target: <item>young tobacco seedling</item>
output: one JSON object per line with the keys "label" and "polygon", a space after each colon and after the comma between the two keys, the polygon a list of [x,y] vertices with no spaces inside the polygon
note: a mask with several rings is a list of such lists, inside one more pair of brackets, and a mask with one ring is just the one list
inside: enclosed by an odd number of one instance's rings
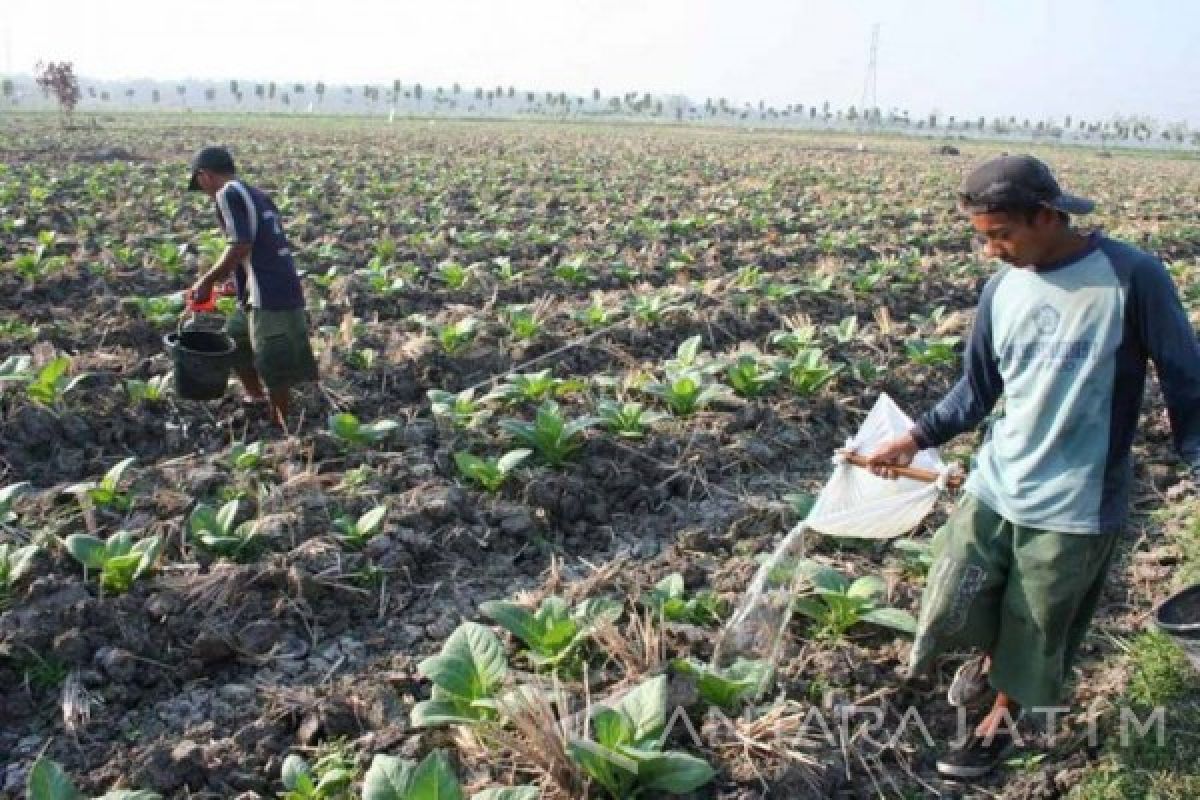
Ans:
{"label": "young tobacco seedling", "polygon": [[543,329],[541,317],[536,310],[526,306],[510,306],[505,312],[510,335],[515,341],[528,341],[539,335]]}
{"label": "young tobacco seedling", "polygon": [[624,438],[633,439],[643,438],[648,428],[669,416],[665,413],[647,409],[639,402],[622,402],[610,400],[600,400],[597,406],[598,416],[602,425],[608,431]]}
{"label": "young tobacco seedling", "polygon": [[937,337],[927,339],[915,338],[905,341],[906,353],[910,361],[916,364],[935,367],[956,363],[958,357],[957,348],[961,341],[961,337],[955,336]]}
{"label": "young tobacco seedling", "polygon": [[7,525],[16,521],[17,517],[16,513],[12,509],[13,504],[18,496],[26,491],[31,485],[26,481],[10,484],[0,489],[0,525]]}
{"label": "young tobacco seedling", "polygon": [[839,344],[844,345],[852,343],[857,336],[859,327],[857,317],[854,315],[843,318],[837,325],[825,327],[825,333],[830,336]]}
{"label": "young tobacco seedling", "polygon": [[644,605],[663,616],[666,621],[696,625],[714,625],[719,623],[724,613],[724,606],[715,593],[708,591],[697,592],[690,598],[686,596],[684,580],[680,573],[672,573],[658,582],[655,587],[643,596]]}
{"label": "young tobacco seedling", "polygon": [[64,493],[76,495],[81,504],[124,511],[130,507],[131,501],[128,492],[122,491],[120,485],[126,471],[135,461],[136,457],[129,457],[117,463],[108,470],[100,481],[92,481],[75,484],[63,489]]}
{"label": "young tobacco seedling", "polygon": [[78,386],[89,374],[83,373],[69,378],[67,374],[70,368],[70,359],[64,355],[50,361],[30,377],[25,389],[27,397],[33,402],[44,406],[57,407],[68,393]]}
{"label": "young tobacco seedling", "polygon": [[153,569],[161,548],[160,538],[156,535],[136,540],[130,531],[118,531],[105,540],[86,534],[72,534],[63,541],[66,550],[85,568],[99,571],[101,589],[119,595],[129,590],[135,580],[147,574]]}
{"label": "young tobacco seedling", "polygon": [[572,610],[563,598],[551,596],[544,599],[536,612],[506,601],[489,601],[480,605],[480,611],[487,617],[508,630],[527,647],[526,654],[531,664],[538,668],[556,668],[569,658],[584,641],[594,626],[604,620],[615,622],[622,612],[621,605],[609,599],[593,598],[584,601]]}
{"label": "young tobacco seedling", "polygon": [[[28,773],[26,795],[27,800],[85,800],[83,796],[59,764],[42,755],[36,760]],[[148,790],[112,789],[95,800],[161,800],[161,795]]]}
{"label": "young tobacco seedling", "polygon": [[439,654],[428,658],[418,664],[418,672],[433,683],[431,699],[416,704],[410,713],[413,727],[429,727],[446,724],[473,724],[497,719],[496,696],[506,677],[508,668],[503,647],[495,634],[485,626],[472,622],[463,622],[448,638]]}
{"label": "young tobacco seedling", "polygon": [[454,456],[458,470],[465,477],[477,483],[489,492],[494,493],[504,484],[511,472],[531,455],[531,450],[522,448],[513,450],[498,458],[481,458],[464,451],[456,452]]}
{"label": "young tobacco seedling", "polygon": [[596,705],[589,719],[593,738],[571,738],[568,743],[568,753],[591,779],[615,800],[634,798],[648,792],[688,793],[709,782],[716,773],[706,761],[681,751],[661,751],[661,734],[666,725],[667,676],[660,675],[641,684],[612,706]]}
{"label": "young tobacco seedling", "polygon": [[772,670],[768,661],[740,658],[726,668],[717,668],[689,658],[672,660],[671,667],[676,673],[687,676],[694,681],[701,700],[728,713],[736,713],[744,702],[757,696],[770,678]]}
{"label": "young tobacco seedling", "polygon": [[[419,763],[385,754],[375,754],[364,778],[362,800],[464,800],[464,795],[448,758],[441,750],[434,750]],[[518,786],[499,789],[487,789],[472,795],[470,800],[537,800],[541,794],[540,788],[531,786]]]}
{"label": "young tobacco seedling", "polygon": [[801,396],[809,396],[818,392],[837,376],[842,369],[841,365],[831,365],[826,359],[824,353],[819,349],[813,348],[801,352],[791,359],[780,362],[779,367],[792,389]]}
{"label": "young tobacco seedling", "polygon": [[551,466],[560,466],[577,452],[583,445],[585,431],[595,426],[599,421],[597,417],[585,416],[570,420],[565,417],[555,401],[548,400],[538,407],[533,423],[509,418],[500,422],[500,427],[520,442],[536,452],[541,459]]}
{"label": "young tobacco seedling", "polygon": [[870,623],[910,634],[915,633],[916,621],[908,611],[880,605],[880,601],[886,589],[883,580],[876,576],[864,576],[852,581],[836,570],[806,558],[795,566],[812,586],[816,594],[798,598],[793,601],[793,609],[816,622],[818,638],[839,639],[851,628],[860,623]]}
{"label": "young tobacco seedling", "polygon": [[469,428],[485,421],[491,416],[491,411],[484,407],[481,400],[476,400],[474,388],[469,388],[457,393],[453,393],[437,389],[428,390],[427,395],[431,402],[431,410],[435,417],[447,419],[457,428]]}
{"label": "young tobacco seedling", "polygon": [[335,800],[348,797],[348,790],[354,779],[356,771],[353,759],[335,751],[319,759],[311,767],[304,758],[296,754],[288,755],[281,768],[281,781],[286,791],[278,795],[283,800]]}
{"label": "young tobacco seedling", "polygon": [[236,498],[226,503],[217,511],[207,504],[198,504],[189,518],[189,530],[192,539],[205,549],[215,554],[238,560],[251,557],[262,542],[257,530],[257,521],[252,519],[239,524],[234,524],[240,504]]}
{"label": "young tobacco seedling", "polygon": [[906,574],[918,578],[924,577],[928,572],[934,560],[930,543],[914,539],[898,539],[893,542],[893,547],[900,556]]}
{"label": "young tobacco seedling", "polygon": [[708,382],[700,371],[688,369],[677,373],[667,372],[667,381],[650,383],[643,387],[643,391],[662,400],[675,417],[689,417],[706,408],[714,402],[728,397],[726,387],[718,383]]}
{"label": "young tobacco seedling", "polygon": [[169,375],[154,376],[147,381],[132,379],[126,380],[124,386],[131,403],[156,403],[165,399],[169,385]]}
{"label": "young tobacco seedling", "polygon": [[343,412],[329,416],[329,431],[343,444],[349,446],[364,446],[379,443],[399,427],[399,423],[393,420],[379,420],[373,423],[361,423],[355,415]]}
{"label": "young tobacco seedling", "polygon": [[751,354],[743,354],[730,363],[726,370],[726,380],[735,393],[743,397],[759,397],[770,392],[774,387],[781,375],[778,371]]}
{"label": "young tobacco seedling", "polygon": [[488,394],[488,399],[495,398],[511,403],[522,402],[541,402],[548,399],[562,397],[582,389],[586,385],[579,379],[562,379],[554,377],[550,368],[538,372],[509,374],[505,381]]}
{"label": "young tobacco seedling", "polygon": [[471,275],[470,268],[453,261],[444,261],[437,265],[434,277],[441,282],[445,284],[447,288],[454,290],[460,290],[466,287]]}
{"label": "young tobacco seedling", "polygon": [[434,327],[435,335],[444,352],[448,355],[455,355],[463,351],[474,338],[479,323],[473,318],[465,318],[452,323]]}
{"label": "young tobacco seedling", "polygon": [[265,445],[261,441],[248,444],[241,442],[236,442],[231,446],[228,461],[229,465],[234,469],[240,471],[253,471],[262,466],[265,456]]}
{"label": "young tobacco seedling", "polygon": [[27,545],[19,547],[9,542],[2,542],[0,546],[0,611],[6,609],[9,605],[13,589],[17,583],[30,569],[38,548],[34,545]]}
{"label": "young tobacco seedling", "polygon": [[332,521],[336,537],[349,547],[356,549],[363,547],[369,539],[381,530],[387,511],[387,506],[379,506],[364,513],[356,519],[347,515],[340,515]]}

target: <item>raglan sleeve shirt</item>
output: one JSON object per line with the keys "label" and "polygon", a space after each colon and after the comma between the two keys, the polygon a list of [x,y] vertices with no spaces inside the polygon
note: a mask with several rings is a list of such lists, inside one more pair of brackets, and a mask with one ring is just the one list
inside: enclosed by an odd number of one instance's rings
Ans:
{"label": "raglan sleeve shirt", "polygon": [[255,219],[247,205],[242,192],[231,190],[234,185],[231,181],[217,193],[216,199],[223,230],[230,244],[253,244],[255,239]]}
{"label": "raglan sleeve shirt", "polygon": [[911,433],[921,449],[940,446],[956,436],[974,428],[990,413],[1003,392],[1004,386],[1002,377],[998,369],[993,343],[990,313],[995,288],[1003,276],[1002,272],[991,278],[983,290],[965,350],[963,375],[946,396],[933,408],[919,418]]}
{"label": "raglan sleeve shirt", "polygon": [[1194,478],[1200,479],[1200,345],[1174,284],[1164,266],[1158,259],[1150,257],[1140,261],[1130,273],[1130,311],[1133,317],[1131,327],[1139,338],[1143,349],[1154,364],[1165,403],[1176,450],[1190,467]]}

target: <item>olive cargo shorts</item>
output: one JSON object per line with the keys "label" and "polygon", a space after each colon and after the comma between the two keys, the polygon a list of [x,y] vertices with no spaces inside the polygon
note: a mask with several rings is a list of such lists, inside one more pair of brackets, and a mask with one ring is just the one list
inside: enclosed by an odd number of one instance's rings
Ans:
{"label": "olive cargo shorts", "polygon": [[910,676],[923,673],[937,656],[954,649],[979,648],[991,655],[990,683],[1025,708],[1056,706],[1064,701],[1065,683],[1097,605],[1118,537],[1115,533],[1087,534],[1060,533],[1014,525],[972,495],[966,495],[932,540],[933,561],[923,596],[909,667]]}
{"label": "olive cargo shorts", "polygon": [[226,332],[235,342],[236,348],[232,362],[235,370],[253,366],[268,389],[284,389],[296,383],[318,380],[318,372],[308,336],[307,316],[304,309],[277,311],[254,309],[244,311],[239,308],[227,319]]}

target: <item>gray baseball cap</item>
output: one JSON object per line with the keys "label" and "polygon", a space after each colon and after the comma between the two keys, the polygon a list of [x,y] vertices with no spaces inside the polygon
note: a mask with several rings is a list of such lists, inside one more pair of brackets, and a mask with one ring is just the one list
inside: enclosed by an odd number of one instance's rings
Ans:
{"label": "gray baseball cap", "polygon": [[1085,214],[1094,210],[1094,201],[1063,192],[1048,166],[1036,158],[1027,155],[1005,156],[991,159],[974,169],[962,183],[958,192],[959,207],[968,212],[983,213],[1011,208],[1043,206],[1071,214]]}

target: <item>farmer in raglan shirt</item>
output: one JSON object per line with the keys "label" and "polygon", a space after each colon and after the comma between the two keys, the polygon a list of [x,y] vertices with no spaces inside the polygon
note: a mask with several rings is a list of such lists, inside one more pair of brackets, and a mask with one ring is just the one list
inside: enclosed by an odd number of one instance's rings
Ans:
{"label": "farmer in raglan shirt", "polygon": [[238,309],[227,322],[227,332],[236,344],[234,369],[245,388],[247,403],[267,401],[271,418],[286,431],[290,387],[296,383],[317,380],[318,372],[309,341],[303,291],[276,207],[265,193],[238,180],[231,154],[223,147],[205,147],[192,160],[189,190],[201,190],[215,200],[218,221],[229,243],[219,261],[192,286],[192,298],[198,303],[206,301],[216,284],[226,281],[232,275],[237,289]]}
{"label": "farmer in raglan shirt", "polygon": [[991,425],[966,484],[964,497],[934,539],[935,560],[925,589],[909,667],[910,676],[922,675],[937,655],[963,647],[981,652],[958,669],[949,691],[949,702],[961,707],[995,689],[995,702],[967,739],[943,753],[936,764],[944,776],[969,779],[987,775],[1006,755],[1020,731],[1013,723],[1023,709],[1034,723],[1051,718],[1044,711],[1066,701],[1064,684],[1094,613],[1127,511],[1131,480],[1130,450],[1143,396],[1147,359],[1153,360],[1164,396],[1176,448],[1195,474],[1200,474],[1200,346],[1173,283],[1162,263],[1150,254],[1097,233],[1084,235],[1070,228],[1069,215],[1091,212],[1094,203],[1062,192],[1047,165],[1029,156],[1005,156],[984,163],[968,176],[959,190],[959,204],[983,242],[985,254],[1008,264],[984,286],[965,354],[964,375],[941,402],[919,418],[911,432],[883,444],[869,459],[877,475],[895,477],[888,467],[908,464],[919,449],[936,447],[979,425],[1003,397],[1003,411]]}

